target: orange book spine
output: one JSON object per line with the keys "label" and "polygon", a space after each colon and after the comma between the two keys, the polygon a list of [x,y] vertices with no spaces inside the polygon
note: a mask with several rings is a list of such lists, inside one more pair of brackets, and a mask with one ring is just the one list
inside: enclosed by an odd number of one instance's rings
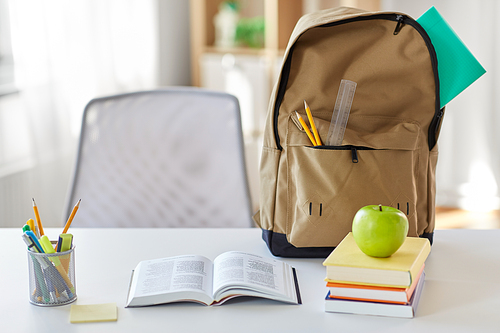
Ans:
{"label": "orange book spine", "polygon": [[[379,286],[369,285],[364,285],[344,283],[327,282],[326,287],[344,288],[348,289],[369,290],[375,290],[397,292],[405,292],[408,300],[410,299],[423,272],[425,267],[425,263],[421,268],[415,280],[410,287],[406,288],[400,288]],[[406,302],[383,300],[363,298],[331,295],[330,293],[330,298],[346,299],[364,301],[378,302],[391,303],[402,304],[406,304]]]}

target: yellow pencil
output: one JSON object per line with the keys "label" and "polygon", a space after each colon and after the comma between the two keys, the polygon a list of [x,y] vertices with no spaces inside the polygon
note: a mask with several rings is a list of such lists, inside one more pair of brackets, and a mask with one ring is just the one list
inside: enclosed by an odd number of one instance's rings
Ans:
{"label": "yellow pencil", "polygon": [[313,146],[317,146],[316,142],[312,134],[307,126],[305,122],[298,112],[296,111],[295,111],[299,121],[306,133],[310,140],[313,145]]}
{"label": "yellow pencil", "polygon": [[64,234],[67,233],[68,230],[77,211],[79,207],[79,205],[81,201],[81,199],[79,199],[79,200],[74,207],[67,221],[62,233]]}
{"label": "yellow pencil", "polygon": [[39,214],[37,206],[35,202],[34,198],[32,198],[33,205],[33,209],[34,211],[37,224],[38,228],[39,234],[40,237],[44,235],[44,233],[42,225]]}
{"label": "yellow pencil", "polygon": [[321,140],[314,121],[309,107],[305,100],[304,99],[304,104],[305,108],[312,131],[314,135],[315,140],[317,144],[318,145],[322,145],[322,141]]}

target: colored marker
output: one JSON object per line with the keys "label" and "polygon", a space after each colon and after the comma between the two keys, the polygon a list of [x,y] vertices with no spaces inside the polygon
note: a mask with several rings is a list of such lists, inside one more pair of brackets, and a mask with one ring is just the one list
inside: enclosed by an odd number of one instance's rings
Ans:
{"label": "colored marker", "polygon": [[[68,276],[66,271],[64,269],[61,264],[60,258],[57,256],[50,256],[48,259],[54,263],[55,267],[63,279],[65,283],[69,286],[70,290],[74,293],[75,291],[74,287],[71,282]],[[55,253],[55,251],[50,241],[47,236],[46,237],[45,235],[40,238],[40,242],[44,251],[49,254]]]}
{"label": "colored marker", "polygon": [[[72,243],[73,235],[71,234],[60,234],[57,245],[57,252],[64,252],[69,251],[72,247]],[[69,254],[65,254],[60,256],[60,260],[62,264],[65,271],[69,273],[69,264],[71,259],[71,255]]]}
{"label": "colored marker", "polygon": [[[50,295],[47,290],[47,286],[44,279],[44,275],[41,268],[39,263],[35,255],[30,255],[32,260],[35,273],[36,285],[36,290],[37,294],[40,290],[43,297],[43,299],[46,303],[50,303]],[[22,236],[23,240],[31,251],[36,252],[31,249],[35,248],[36,250],[36,245],[28,235],[24,234]]]}
{"label": "colored marker", "polygon": [[59,237],[57,245],[57,252],[64,252],[70,250],[72,247],[72,242],[73,236],[74,235],[65,233],[66,234],[60,234]]}
{"label": "colored marker", "polygon": [[[50,253],[55,253],[55,251],[53,247],[52,248],[52,244],[49,239],[46,235],[43,235],[39,240],[40,243],[44,252],[47,253],[52,254]],[[50,260],[55,263],[55,260],[59,258],[56,257],[50,258]]]}
{"label": "colored marker", "polygon": [[25,223],[28,225],[29,225],[31,231],[33,231],[37,237],[38,237],[36,229],[35,223],[33,219],[27,219],[29,220]]}
{"label": "colored marker", "polygon": [[[55,267],[45,258],[35,256],[39,262],[44,272],[50,275],[54,280],[51,282],[55,282],[59,285],[55,287],[58,287],[61,291],[65,289],[70,298],[73,298],[74,287],[68,277],[66,273],[59,264],[59,268]],[[31,248],[34,252],[40,253],[44,253],[43,247],[38,240],[31,231],[27,231],[25,234],[32,240],[33,244]],[[52,250],[51,254],[55,252],[50,243],[49,252],[51,248]]]}
{"label": "colored marker", "polygon": [[[44,265],[44,273],[46,273],[45,277],[47,277],[45,279],[49,293],[51,301],[55,303],[57,300],[56,292],[55,288],[53,284],[53,277],[51,273],[48,268],[49,266]],[[47,236],[41,236],[43,237],[47,239],[48,239]],[[43,243],[40,242],[40,243],[43,249]]]}
{"label": "colored marker", "polygon": [[[57,257],[54,257],[59,264],[59,268],[53,266],[47,258],[40,258],[37,256],[36,258],[40,260],[40,264],[45,272],[50,276],[45,278],[51,278],[53,283],[55,282],[58,289],[65,292],[69,295],[69,299],[73,297],[73,293],[75,289],[72,284],[65,272],[60,265],[60,262]],[[41,250],[39,253],[45,253],[42,244],[35,239],[35,249],[38,245]],[[55,253],[54,249],[52,248],[52,244],[46,248],[51,252],[48,253]],[[48,240],[47,236],[44,237]],[[49,260],[53,261],[52,258]]]}

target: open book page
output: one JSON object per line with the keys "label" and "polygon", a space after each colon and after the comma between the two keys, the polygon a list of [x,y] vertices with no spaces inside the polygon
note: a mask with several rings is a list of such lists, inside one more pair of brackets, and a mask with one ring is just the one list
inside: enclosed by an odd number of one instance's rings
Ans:
{"label": "open book page", "polygon": [[212,263],[208,258],[197,255],[187,255],[181,256],[144,261],[140,262],[134,271],[127,302],[127,306],[138,306],[159,304],[183,300],[192,301],[196,301],[208,304],[212,303],[212,281],[213,267]]}
{"label": "open book page", "polygon": [[214,261],[214,298],[216,302],[224,301],[233,297],[243,295],[263,297],[293,303],[299,303],[295,277],[292,267],[285,263],[280,261],[251,254],[240,252],[227,252],[218,256]]}

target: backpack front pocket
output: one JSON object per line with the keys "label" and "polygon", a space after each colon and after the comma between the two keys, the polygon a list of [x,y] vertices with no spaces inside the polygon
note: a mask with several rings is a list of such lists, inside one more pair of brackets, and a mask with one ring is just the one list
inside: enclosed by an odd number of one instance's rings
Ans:
{"label": "backpack front pocket", "polygon": [[[342,146],[331,147],[325,146],[312,147],[294,143],[290,140],[287,149],[287,199],[288,205],[286,229],[288,241],[296,247],[328,247],[337,246],[351,228],[354,215],[362,206],[378,204],[395,207],[407,214],[410,226],[410,235],[416,235],[416,185],[418,181],[418,141],[419,125],[392,118],[374,117],[368,125],[378,130],[364,132],[355,128],[361,119],[353,120],[346,132]],[[289,130],[290,139],[302,133],[291,126]]]}

